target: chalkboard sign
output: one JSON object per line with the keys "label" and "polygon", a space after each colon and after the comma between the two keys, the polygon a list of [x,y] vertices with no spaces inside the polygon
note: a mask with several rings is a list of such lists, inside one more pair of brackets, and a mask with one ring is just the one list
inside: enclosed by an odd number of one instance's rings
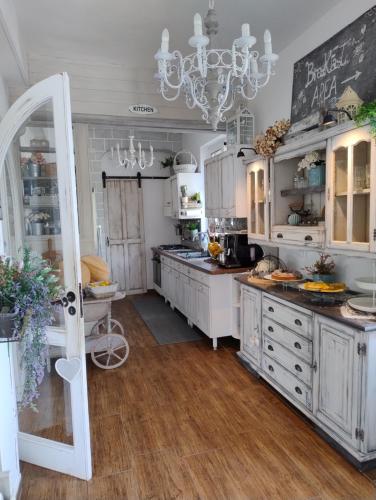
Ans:
{"label": "chalkboard sign", "polygon": [[293,132],[307,128],[318,123],[320,110],[334,107],[346,88],[350,86],[364,102],[376,99],[376,5],[352,23],[300,60],[294,64],[294,71],[291,118]]}

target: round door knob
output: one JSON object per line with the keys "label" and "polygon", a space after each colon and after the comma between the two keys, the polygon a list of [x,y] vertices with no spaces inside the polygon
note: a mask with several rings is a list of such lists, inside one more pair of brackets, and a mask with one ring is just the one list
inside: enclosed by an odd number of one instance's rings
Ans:
{"label": "round door knob", "polygon": [[297,320],[296,318],[295,323],[297,326],[302,326],[302,322],[298,319]]}
{"label": "round door knob", "polygon": [[295,348],[297,349],[301,349],[301,346],[299,342],[295,342],[294,345]]}
{"label": "round door knob", "polygon": [[302,369],[300,365],[298,364],[295,365],[295,370],[299,372],[302,372]]}
{"label": "round door knob", "polygon": [[274,369],[272,365],[269,365],[268,367],[269,371],[274,372]]}
{"label": "round door knob", "polygon": [[274,308],[270,306],[268,308],[269,313],[270,312],[274,312]]}
{"label": "round door knob", "polygon": [[295,387],[295,392],[300,395],[302,394],[302,389],[301,391],[300,387],[296,386],[298,387]]}
{"label": "round door knob", "polygon": [[75,293],[71,291],[70,290],[67,294],[67,298],[70,303],[74,302],[76,299]]}
{"label": "round door knob", "polygon": [[269,344],[267,348],[268,348],[269,351],[274,351],[274,350],[273,346]]}
{"label": "round door knob", "polygon": [[272,326],[269,326],[268,329],[269,332],[274,332],[274,330]]}

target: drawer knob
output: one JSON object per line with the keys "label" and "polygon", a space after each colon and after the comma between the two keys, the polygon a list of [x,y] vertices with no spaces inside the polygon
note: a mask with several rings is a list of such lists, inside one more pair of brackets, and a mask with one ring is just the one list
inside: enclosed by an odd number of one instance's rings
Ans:
{"label": "drawer knob", "polygon": [[302,369],[300,365],[298,364],[295,365],[295,370],[299,372],[302,372]]}
{"label": "drawer knob", "polygon": [[268,348],[269,351],[274,351],[274,350],[273,346],[269,344],[267,348]]}
{"label": "drawer knob", "polygon": [[302,326],[302,322],[298,319],[295,319],[295,324],[298,326]]}
{"label": "drawer knob", "polygon": [[301,344],[299,342],[295,342],[294,345],[295,348],[297,349],[301,349]]}
{"label": "drawer knob", "polygon": [[302,389],[301,391],[300,387],[296,386],[298,387],[295,387],[295,392],[300,395],[302,394]]}
{"label": "drawer knob", "polygon": [[311,235],[306,235],[305,237],[305,241],[312,241],[313,239]]}
{"label": "drawer knob", "polygon": [[274,332],[274,330],[272,326],[269,326],[268,329],[269,332]]}
{"label": "drawer knob", "polygon": [[268,367],[269,371],[274,372],[274,369],[272,365],[269,365]]}
{"label": "drawer knob", "polygon": [[270,312],[274,312],[274,308],[270,306],[268,308],[269,313]]}
{"label": "drawer knob", "polygon": [[277,238],[282,239],[283,238],[283,234],[282,233],[278,233],[277,236]]}

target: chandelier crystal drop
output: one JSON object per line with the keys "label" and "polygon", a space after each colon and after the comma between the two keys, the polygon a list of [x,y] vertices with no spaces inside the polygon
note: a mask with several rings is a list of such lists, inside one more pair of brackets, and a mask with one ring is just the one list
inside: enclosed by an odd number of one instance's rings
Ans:
{"label": "chandelier crystal drop", "polygon": [[[146,168],[150,168],[153,164],[154,160],[154,152],[153,147],[154,146],[150,145],[150,157],[149,161],[146,160],[146,156],[145,151],[142,150],[141,144],[142,143],[138,142],[138,155],[136,154],[137,152],[134,146],[134,137],[132,134],[129,138],[129,157],[125,148],[123,151],[123,159],[121,156],[120,145],[118,144],[116,145],[117,155],[118,161],[120,166],[127,168],[129,165],[132,169],[137,165],[142,171]],[[113,156],[113,150],[112,153]]]}
{"label": "chandelier crystal drop", "polygon": [[274,66],[279,57],[272,50],[271,34],[267,29],[264,34],[264,55],[260,56],[259,52],[252,49],[256,42],[256,38],[251,35],[249,23],[243,24],[241,28],[241,36],[233,41],[232,49],[213,49],[213,41],[218,32],[218,23],[214,6],[214,0],[209,0],[209,10],[204,20],[207,35],[204,35],[201,15],[197,12],[194,17],[194,34],[189,40],[189,45],[197,51],[184,57],[179,50],[169,51],[169,33],[167,29],[163,29],[161,47],[155,55],[158,65],[158,72],[156,76],[160,81],[160,91],[164,99],[168,101],[175,101],[183,92],[189,110],[197,107],[201,109],[203,119],[212,126],[213,130],[217,130],[219,122],[225,121],[225,113],[234,106],[236,95],[247,101],[253,100],[256,96],[259,89],[266,86],[274,72]]}

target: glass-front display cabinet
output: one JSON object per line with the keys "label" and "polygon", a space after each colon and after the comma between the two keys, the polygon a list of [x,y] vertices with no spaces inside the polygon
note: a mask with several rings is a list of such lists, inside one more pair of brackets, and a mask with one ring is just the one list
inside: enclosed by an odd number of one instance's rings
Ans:
{"label": "glass-front display cabinet", "polygon": [[376,160],[375,151],[375,140],[370,136],[369,127],[362,127],[332,138],[328,143],[329,179],[327,197],[329,201],[328,212],[328,241],[330,247],[351,249],[361,251],[375,251],[374,232],[376,226],[375,201],[375,164]]}
{"label": "glass-front display cabinet", "polygon": [[269,240],[269,170],[267,160],[260,159],[249,164],[247,168],[247,184],[248,206],[248,238],[255,240]]}

